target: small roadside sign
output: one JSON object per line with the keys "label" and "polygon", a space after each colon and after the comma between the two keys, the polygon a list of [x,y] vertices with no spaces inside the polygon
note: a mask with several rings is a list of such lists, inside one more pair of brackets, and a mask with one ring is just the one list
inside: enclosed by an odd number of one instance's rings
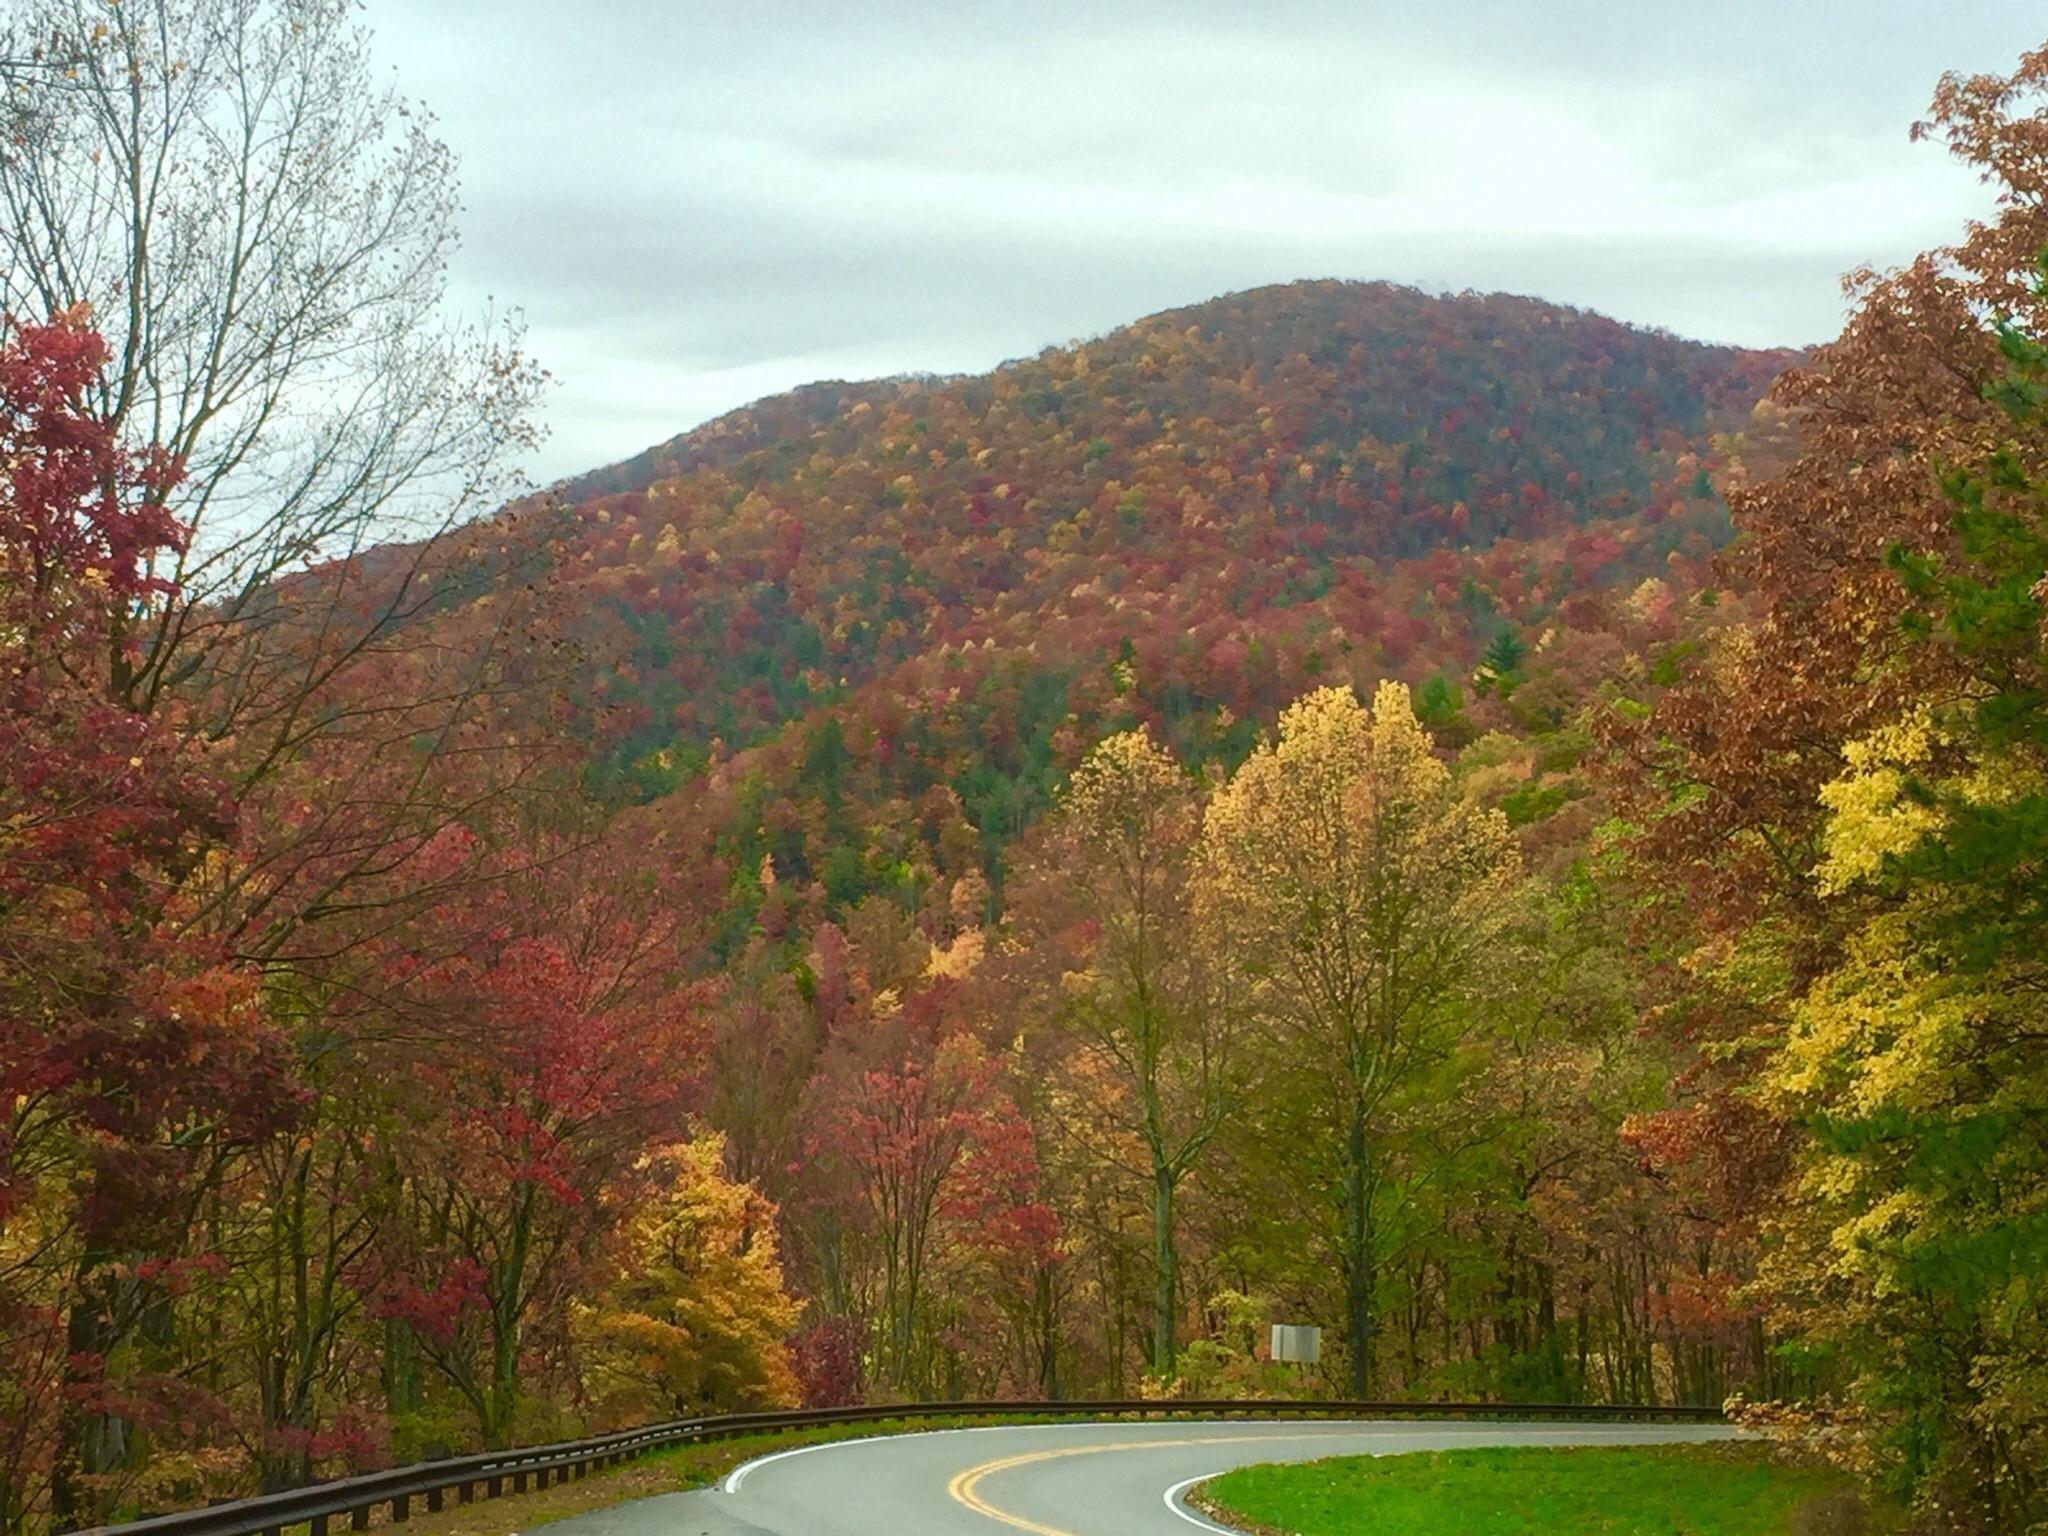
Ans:
{"label": "small roadside sign", "polygon": [[1271,1359],[1276,1362],[1314,1364],[1319,1361],[1321,1329],[1315,1326],[1303,1325],[1273,1324],[1271,1331]]}

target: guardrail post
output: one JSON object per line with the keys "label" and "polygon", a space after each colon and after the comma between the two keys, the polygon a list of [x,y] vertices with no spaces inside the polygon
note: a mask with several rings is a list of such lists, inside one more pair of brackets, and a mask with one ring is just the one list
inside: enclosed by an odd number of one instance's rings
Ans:
{"label": "guardrail post", "polygon": [[410,1517],[410,1496],[406,1494],[398,1494],[391,1499],[393,1523],[402,1523],[408,1521]]}
{"label": "guardrail post", "polygon": [[349,1510],[351,1532],[359,1532],[367,1530],[369,1525],[370,1509],[368,1505],[359,1505]]}
{"label": "guardrail post", "polygon": [[427,1509],[431,1513],[440,1513],[443,1507],[443,1490],[437,1487],[428,1490],[426,1494]]}
{"label": "guardrail post", "polygon": [[328,1536],[329,1516],[323,1513],[313,1516],[309,1523],[309,1536]]}
{"label": "guardrail post", "polygon": [[458,1503],[465,1505],[472,1503],[475,1495],[475,1486],[473,1482],[465,1480],[457,1486]]}
{"label": "guardrail post", "polygon": [[524,1493],[527,1488],[527,1473],[523,1470],[515,1470],[512,1474],[512,1492],[516,1494]]}

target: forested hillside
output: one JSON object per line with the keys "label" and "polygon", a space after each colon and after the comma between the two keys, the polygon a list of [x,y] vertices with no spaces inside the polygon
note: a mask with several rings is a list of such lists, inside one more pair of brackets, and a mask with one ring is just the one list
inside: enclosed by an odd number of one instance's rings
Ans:
{"label": "forested hillside", "polygon": [[[605,772],[643,798],[712,776],[756,785],[739,839],[750,870],[769,854],[782,879],[822,882],[839,909],[904,874],[897,833],[910,819],[964,823],[980,846],[945,855],[949,877],[976,863],[1000,886],[1003,845],[1039,816],[1083,747],[1119,722],[1149,721],[1195,764],[1238,760],[1281,704],[1312,683],[1397,677],[1420,685],[1435,723],[1457,735],[1492,723],[1558,726],[1625,657],[1651,667],[1712,583],[1704,564],[1730,531],[1714,478],[1739,474],[1780,437],[1752,408],[1788,356],[1705,347],[1535,301],[1498,295],[1437,297],[1382,284],[1312,283],[1260,290],[1161,315],[979,378],[815,387],[758,404],[565,489],[578,526],[559,556],[595,650],[626,659],[606,681]],[[1490,645],[1534,682],[1512,709],[1483,705],[1471,677]]]}

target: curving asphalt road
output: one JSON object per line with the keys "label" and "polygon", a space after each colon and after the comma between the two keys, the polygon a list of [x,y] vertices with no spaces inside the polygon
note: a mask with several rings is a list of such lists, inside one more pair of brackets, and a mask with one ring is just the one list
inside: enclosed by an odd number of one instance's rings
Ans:
{"label": "curving asphalt road", "polygon": [[1182,1488],[1241,1464],[1485,1445],[1657,1443],[1725,1438],[1734,1432],[1718,1426],[1371,1422],[1078,1423],[987,1427],[842,1441],[777,1453],[739,1467],[717,1488],[645,1498],[559,1523],[550,1536],[997,1536],[1006,1528],[1044,1536],[1182,1536],[1226,1532],[1179,1503]]}

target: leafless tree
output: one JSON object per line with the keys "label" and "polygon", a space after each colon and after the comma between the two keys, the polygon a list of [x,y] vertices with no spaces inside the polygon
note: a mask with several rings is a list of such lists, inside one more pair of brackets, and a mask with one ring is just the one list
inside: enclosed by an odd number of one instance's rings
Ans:
{"label": "leafless tree", "polygon": [[187,465],[177,509],[195,535],[173,571],[181,597],[137,617],[130,644],[109,658],[109,685],[127,704],[150,709],[168,692],[196,702],[209,735],[266,738],[260,762],[304,735],[307,703],[338,672],[442,601],[449,573],[432,557],[437,536],[515,489],[507,464],[534,439],[529,411],[545,376],[521,353],[516,318],[451,319],[446,282],[459,208],[455,161],[421,112],[373,79],[367,35],[348,0],[0,0],[0,308],[34,318],[87,306],[111,348],[97,403],[128,441],[164,446]]}

